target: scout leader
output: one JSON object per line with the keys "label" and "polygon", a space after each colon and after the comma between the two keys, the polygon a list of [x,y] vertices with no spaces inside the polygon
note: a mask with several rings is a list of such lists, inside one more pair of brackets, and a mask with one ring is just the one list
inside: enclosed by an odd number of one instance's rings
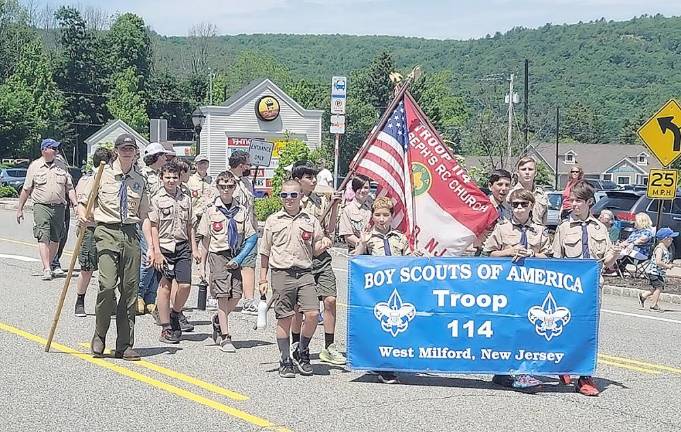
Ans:
{"label": "scout leader", "polygon": [[[273,304],[277,321],[276,337],[281,356],[279,371],[280,376],[286,378],[295,378],[291,354],[301,375],[312,375],[313,370],[310,364],[309,344],[315,332],[319,311],[319,301],[313,272],[313,257],[326,251],[332,244],[331,240],[325,236],[319,221],[309,213],[301,210],[302,188],[297,180],[289,180],[283,183],[280,195],[283,201],[283,209],[268,217],[266,221],[260,246],[261,266],[259,287],[261,293],[266,293],[268,272],[271,268],[271,284],[275,300]],[[289,332],[297,308],[305,317],[299,343],[294,353],[290,352]]]}
{"label": "scout leader", "polygon": [[[571,212],[566,220],[557,227],[554,237],[553,248],[553,258],[596,259],[607,268],[618,258],[621,248],[612,244],[610,240],[607,228],[591,214],[591,208],[595,202],[593,188],[587,183],[583,181],[578,181],[571,188],[569,197]],[[577,382],[576,391],[587,396],[596,396],[600,393],[591,376],[580,376]],[[560,375],[560,381],[566,385],[571,384],[571,378],[567,375]]]}
{"label": "scout leader", "polygon": [[228,320],[229,315],[236,307],[243,294],[243,284],[240,266],[256,246],[257,236],[245,207],[241,206],[233,197],[239,180],[230,171],[224,171],[216,177],[216,187],[220,195],[212,204],[207,207],[196,232],[202,242],[200,275],[206,274],[203,269],[207,261],[209,268],[209,285],[212,297],[217,299],[218,307],[216,315],[212,317],[213,337],[214,342],[220,345],[222,352],[236,352],[229,329]]}
{"label": "scout leader", "polygon": [[[112,164],[104,169],[97,192],[93,215],[96,225],[94,235],[98,253],[99,287],[95,312],[96,316],[96,328],[91,344],[91,350],[95,357],[102,357],[105,347],[105,339],[110,323],[112,312],[116,306],[114,299],[114,289],[118,287],[120,294],[116,315],[117,338],[116,343],[115,356],[127,360],[140,360],[139,354],[132,349],[134,342],[134,329],[141,257],[140,242],[136,224],[142,222],[143,234],[148,244],[152,244],[150,222],[148,218],[149,198],[143,175],[132,167],[139,151],[134,137],[128,134],[122,134],[115,140],[114,159]],[[79,219],[82,224],[89,222],[85,214],[86,198],[81,198],[79,209]]]}
{"label": "scout leader", "polygon": [[[320,352],[319,357],[322,362],[337,365],[342,365],[346,364],[346,359],[335,344],[336,304],[337,291],[335,275],[332,268],[332,256],[325,251],[319,255],[313,258],[313,274],[317,290],[318,299],[324,303],[324,315],[325,348]],[[299,161],[294,164],[292,170],[292,178],[300,182],[302,193],[301,206],[302,210],[311,214],[318,220],[323,229],[325,234],[332,238],[337,219],[337,205],[341,198],[340,193],[336,192],[334,196],[334,201],[330,204],[325,197],[314,192],[317,180],[318,169],[308,161]],[[294,345],[300,340],[301,317],[297,315],[294,319],[292,327],[292,340]],[[326,219],[322,220],[323,215],[329,205],[333,206]]]}
{"label": "scout leader", "polygon": [[[191,198],[179,187],[181,170],[177,163],[173,161],[162,166],[160,171],[163,187],[152,197],[149,216],[153,243],[153,265],[162,275],[158,290],[156,303],[160,322],[162,328],[159,340],[165,343],[175,344],[179,342],[182,331],[193,331],[193,326],[186,327],[181,326],[181,320],[186,321],[182,314],[182,309],[190,294],[192,258],[200,259],[197,249],[191,222],[192,209]],[[171,294],[174,290],[172,309],[171,307]]]}
{"label": "scout leader", "polygon": [[[551,252],[550,239],[544,226],[536,223],[532,220],[532,210],[535,203],[535,197],[533,193],[524,189],[515,189],[510,194],[509,199],[512,212],[510,219],[505,219],[498,222],[484,244],[482,252],[482,256],[503,257],[511,257],[515,259],[527,257],[535,257],[546,258]],[[541,386],[542,382],[531,375],[523,374],[514,376],[508,375],[494,375],[492,381],[501,386],[524,390],[537,389]]]}
{"label": "scout leader", "polygon": [[192,213],[192,223],[195,231],[197,229],[207,206],[212,202],[212,178],[207,172],[209,165],[209,160],[207,156],[203,155],[197,155],[194,160],[196,169],[196,172],[190,176],[186,184],[191,194],[193,215]]}

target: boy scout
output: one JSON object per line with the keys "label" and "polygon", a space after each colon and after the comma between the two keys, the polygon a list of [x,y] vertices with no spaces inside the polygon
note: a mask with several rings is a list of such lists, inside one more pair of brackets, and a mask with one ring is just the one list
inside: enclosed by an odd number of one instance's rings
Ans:
{"label": "boy scout", "polygon": [[[323,324],[325,333],[325,347],[319,354],[320,361],[335,365],[342,365],[346,364],[346,358],[338,350],[335,344],[336,300],[337,293],[336,280],[332,267],[332,256],[326,251],[313,259],[313,273],[317,289],[318,299],[324,303],[324,320]],[[294,163],[292,170],[292,178],[300,183],[303,196],[301,202],[302,210],[311,214],[319,221],[326,235],[332,238],[337,218],[337,203],[341,198],[339,193],[334,193],[334,201],[330,204],[325,196],[313,192],[316,186],[318,170],[307,160]],[[300,340],[300,331],[302,320],[300,315],[295,316],[292,326],[292,338],[294,346]],[[321,220],[322,216],[328,205],[332,205],[331,211],[325,220]]]}
{"label": "boy scout", "polygon": [[[134,169],[133,165],[138,149],[134,137],[128,134],[122,134],[116,139],[114,154],[116,159],[111,166],[104,169],[94,205],[94,221],[96,225],[94,236],[98,253],[99,287],[95,312],[96,316],[96,328],[91,344],[91,350],[95,357],[102,357],[105,347],[105,340],[114,307],[114,288],[119,287],[120,297],[116,314],[117,334],[115,356],[127,360],[139,360],[139,355],[132,348],[134,341],[135,308],[139,279],[139,271],[141,258],[137,224],[142,222],[143,233],[148,244],[152,244],[151,239],[150,223],[147,217],[149,209],[149,199],[143,175]],[[80,199],[79,217],[82,224],[87,222],[85,213],[86,199]]]}
{"label": "boy scout", "polygon": [[[180,187],[180,168],[176,162],[168,162],[160,170],[163,186],[151,199],[149,216],[153,242],[154,266],[162,275],[157,294],[156,304],[162,329],[159,341],[172,344],[178,343],[183,330],[192,331],[181,327],[180,320],[181,311],[189,296],[191,283],[191,264],[192,256],[199,258],[191,224],[191,199]],[[171,294],[175,290],[171,309]]]}
{"label": "boy scout", "polygon": [[220,345],[222,352],[236,352],[229,330],[228,317],[237,305],[243,293],[242,275],[239,267],[256,246],[257,235],[245,210],[233,198],[238,181],[230,171],[224,171],[216,177],[216,187],[220,195],[212,204],[207,207],[197,230],[198,236],[202,239],[201,258],[202,265],[208,263],[210,272],[209,283],[211,294],[218,301],[218,311],[212,319],[214,342]]}
{"label": "boy scout", "polygon": [[[551,252],[550,241],[545,228],[541,225],[534,223],[531,217],[532,210],[534,203],[534,195],[530,191],[522,189],[516,189],[509,195],[510,205],[513,211],[511,218],[498,222],[483,246],[482,255],[497,257],[513,257],[514,259],[526,257],[536,257],[545,258]],[[502,386],[526,390],[540,387],[542,382],[530,375],[522,374],[517,376],[505,375],[494,375],[493,382]]]}
{"label": "boy scout", "polygon": [[534,222],[541,225],[546,225],[548,212],[548,198],[543,188],[537,186],[535,181],[537,176],[536,161],[531,157],[527,156],[520,159],[517,164],[518,183],[510,190],[524,189],[533,193],[535,200],[532,211],[532,217]]}
{"label": "boy scout", "polygon": [[489,227],[474,241],[473,246],[475,250],[475,255],[478,256],[482,253],[482,247],[496,224],[503,220],[509,219],[512,215],[512,211],[507,202],[507,197],[511,182],[511,175],[507,170],[501,169],[495,169],[490,175],[488,179],[488,187],[490,191],[489,199],[497,211],[498,217],[494,224]]}
{"label": "boy scout", "polygon": [[351,183],[351,187],[354,194],[354,199],[346,204],[342,211],[339,223],[339,230],[338,234],[343,237],[350,250],[354,249],[357,245],[360,239],[361,234],[369,223],[372,214],[370,198],[370,178],[361,175],[353,177]]}
{"label": "boy scout", "polygon": [[[587,182],[579,181],[572,186],[570,193],[571,212],[567,220],[562,222],[557,228],[554,236],[553,249],[553,258],[596,259],[603,262],[606,269],[619,257],[620,247],[612,244],[610,240],[607,228],[591,214],[591,208],[595,202],[593,189]],[[599,391],[591,377],[583,376],[577,380],[576,391],[587,396],[597,396]],[[567,375],[563,375],[559,378],[563,384],[570,384],[572,379]]]}
{"label": "boy scout", "polygon": [[[283,209],[267,218],[264,229],[259,252],[261,257],[260,288],[261,293],[266,292],[268,269],[272,271],[271,282],[274,298],[274,308],[277,321],[276,337],[281,356],[279,371],[280,376],[286,378],[295,378],[291,353],[300,374],[312,376],[313,370],[310,364],[309,343],[315,332],[319,310],[319,301],[312,272],[313,256],[321,254],[332,245],[331,240],[325,236],[318,220],[307,212],[301,211],[302,190],[300,184],[294,180],[289,180],[283,183],[280,195],[283,201]],[[305,317],[299,344],[294,352],[290,353],[289,334],[293,317],[296,313],[296,308],[304,313]]]}
{"label": "boy scout", "polygon": [[193,214],[192,215],[192,221],[195,231],[198,227],[201,219],[206,207],[211,201],[212,196],[211,189],[212,178],[206,173],[209,166],[209,159],[204,155],[197,155],[194,160],[196,168],[196,173],[192,174],[189,178],[186,185],[191,193]]}
{"label": "boy scout", "polygon": [[30,164],[26,176],[20,195],[16,215],[17,224],[24,219],[23,208],[28,198],[32,197],[34,221],[33,233],[38,242],[39,251],[43,267],[43,280],[51,280],[53,276],[51,268],[51,264],[57,252],[64,228],[65,206],[67,199],[75,206],[77,201],[71,178],[64,163],[56,159],[57,154],[60,143],[52,139],[44,139],[41,144],[41,157]]}
{"label": "boy scout", "polygon": [[[85,317],[84,302],[85,295],[93,273],[97,268],[98,263],[96,246],[94,236],[95,222],[88,222],[84,224],[78,223],[78,229],[84,229],[85,232],[79,256],[80,272],[77,283],[77,298],[75,308],[75,316],[80,317]],[[95,176],[91,173],[80,178],[76,188],[76,194],[79,202],[83,201],[87,202],[89,192],[92,188],[92,183]],[[93,163],[93,169],[97,169],[102,162],[109,164],[113,153],[108,149],[100,146],[94,153],[92,161]]]}

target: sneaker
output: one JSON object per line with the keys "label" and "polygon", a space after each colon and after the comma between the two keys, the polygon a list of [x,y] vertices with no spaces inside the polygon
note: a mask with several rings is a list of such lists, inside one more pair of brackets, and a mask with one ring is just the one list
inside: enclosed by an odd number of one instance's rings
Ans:
{"label": "sneaker", "polygon": [[346,359],[341,352],[338,351],[335,344],[331,344],[328,348],[322,350],[319,355],[320,362],[336,365],[346,365]]}
{"label": "sneaker", "polygon": [[523,374],[517,376],[513,378],[512,387],[516,389],[526,389],[535,388],[541,386],[542,382],[530,375]]}
{"label": "sneaker", "polygon": [[381,371],[383,372],[378,372],[378,379],[381,383],[388,384],[394,384],[398,383],[398,379],[397,375],[393,372],[387,371]]}
{"label": "sneaker", "polygon": [[651,312],[652,311],[659,312],[663,312],[663,310],[657,305],[658,304],[654,305],[649,308]]}
{"label": "sneaker", "polygon": [[280,361],[279,372],[279,376],[283,378],[295,378],[295,372],[294,368],[293,363],[290,358],[285,361]]}
{"label": "sneaker", "polygon": [[647,300],[643,297],[643,293],[639,292],[638,294],[638,298],[641,308],[645,308],[645,300]]}
{"label": "sneaker", "polygon": [[206,308],[208,310],[217,310],[218,306],[218,304],[217,299],[211,297],[207,299],[207,303]]}
{"label": "sneaker", "polygon": [[323,314],[320,310],[320,312],[318,316],[318,325],[323,325],[324,323],[324,319]]}
{"label": "sneaker", "polygon": [[570,385],[572,382],[570,375],[559,375],[559,380],[561,384],[566,385]]}
{"label": "sneaker", "polygon": [[256,302],[252,299],[247,299],[249,300],[245,300],[242,308],[241,313],[248,315],[252,315],[257,316],[258,314],[258,310]]}
{"label": "sneaker", "polygon": [[157,326],[161,326],[160,318],[159,313],[157,308],[153,311],[152,310],[151,315],[154,319]]}
{"label": "sneaker", "polygon": [[85,313],[84,304],[82,303],[77,302],[75,306],[75,316],[78,317],[85,317],[88,315]]}
{"label": "sneaker", "polygon": [[65,273],[60,267],[56,267],[55,269],[51,270],[53,278],[54,277],[62,277],[66,274]]}
{"label": "sneaker", "polygon": [[492,379],[493,383],[503,387],[512,388],[513,386],[513,379],[511,376],[507,375],[494,375]]}
{"label": "sneaker", "polygon": [[146,311],[146,305],[143,299],[138,297],[136,303],[136,311],[137,315],[144,315]]}
{"label": "sneaker", "polygon": [[171,344],[175,344],[179,343],[179,339],[175,337],[175,334],[171,328],[164,328],[161,332],[161,334],[159,338],[159,341],[164,343]]}
{"label": "sneaker", "polygon": [[592,377],[580,377],[577,382],[576,391],[586,396],[599,396],[599,391],[594,382]]}
{"label": "sneaker", "polygon": [[179,319],[179,314],[177,314],[173,311],[171,309],[170,316],[170,324],[176,338],[180,339],[182,335],[182,330],[181,325]]}
{"label": "sneaker", "polygon": [[310,363],[310,359],[309,348],[303,351],[301,351],[298,346],[295,352],[297,354],[293,356],[293,361],[297,368],[300,374],[305,376],[309,376],[313,375],[313,369]]}
{"label": "sneaker", "polygon": [[218,345],[220,340],[219,338],[220,336],[220,328],[217,314],[216,314],[212,317],[211,321],[212,325],[212,338],[215,344]]}
{"label": "sneaker", "polygon": [[290,356],[293,362],[300,361],[299,351],[298,353],[299,342],[295,342],[291,345],[290,350]]}
{"label": "sneaker", "polygon": [[53,275],[51,270],[49,269],[44,269],[43,272],[43,274],[41,278],[44,281],[49,281],[53,279]]}
{"label": "sneaker", "polygon": [[183,313],[184,312],[179,312],[177,315],[179,320],[180,328],[182,332],[191,332],[194,330],[194,326],[188,322],[187,318],[186,317]]}
{"label": "sneaker", "polygon": [[230,336],[226,337],[223,337],[221,341],[220,342],[220,348],[222,352],[232,353],[236,353],[236,349],[233,344]]}

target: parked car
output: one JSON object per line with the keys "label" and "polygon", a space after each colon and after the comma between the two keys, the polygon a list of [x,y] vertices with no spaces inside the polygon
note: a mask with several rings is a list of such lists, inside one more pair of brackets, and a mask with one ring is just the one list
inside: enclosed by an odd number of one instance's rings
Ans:
{"label": "parked car", "polygon": [[[592,210],[595,216],[598,216],[603,209],[610,209],[622,226],[622,232],[621,239],[626,238],[633,229],[636,213],[645,212],[655,224],[657,220],[657,214],[661,200],[647,198],[645,192],[641,191],[630,191],[623,190],[619,191],[606,191],[606,197],[595,204]],[[676,232],[681,231],[681,189],[679,189],[674,200],[665,200],[663,205],[660,226],[665,227],[669,227]],[[675,238],[671,248],[672,254],[675,258],[681,258],[681,235]]]}
{"label": "parked car", "polygon": [[583,179],[588,183],[597,191],[618,190],[622,188],[614,182],[609,180],[591,179]]}
{"label": "parked car", "polygon": [[622,187],[622,190],[641,191],[644,191],[644,193],[647,189],[647,185],[626,185]]}
{"label": "parked car", "polygon": [[27,169],[25,168],[8,168],[0,170],[0,184],[13,187],[18,191],[22,188],[26,177]]}
{"label": "parked car", "polygon": [[546,225],[548,229],[555,230],[560,223],[560,216],[563,198],[562,191],[553,191],[547,193],[548,203],[547,217],[547,221]]}

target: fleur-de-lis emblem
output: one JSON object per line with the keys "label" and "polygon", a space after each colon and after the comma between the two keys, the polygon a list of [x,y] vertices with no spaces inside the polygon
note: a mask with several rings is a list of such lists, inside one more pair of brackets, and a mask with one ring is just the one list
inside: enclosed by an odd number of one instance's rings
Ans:
{"label": "fleur-de-lis emblem", "polygon": [[571,321],[571,314],[568,308],[562,307],[558,307],[550,291],[541,306],[534,306],[529,309],[528,314],[528,318],[531,323],[535,325],[535,330],[537,334],[545,337],[548,342],[553,338],[561,335],[564,327]]}
{"label": "fleur-de-lis emblem", "polygon": [[374,310],[375,317],[380,321],[382,329],[396,337],[398,334],[407,330],[409,322],[413,319],[416,314],[416,310],[413,304],[409,303],[404,303],[395,288],[387,302],[381,302],[375,305]]}

